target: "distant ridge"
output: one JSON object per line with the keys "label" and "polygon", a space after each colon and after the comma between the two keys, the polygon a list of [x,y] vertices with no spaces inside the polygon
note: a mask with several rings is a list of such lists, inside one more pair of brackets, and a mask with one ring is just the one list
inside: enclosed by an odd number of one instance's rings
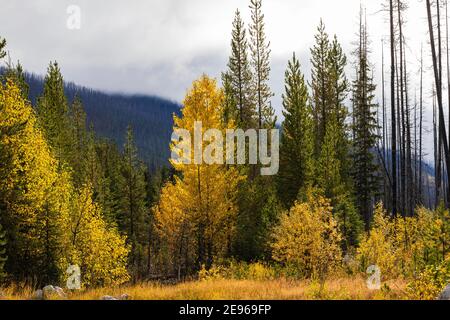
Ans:
{"label": "distant ridge", "polygon": [[[88,118],[88,125],[93,124],[96,134],[100,137],[112,140],[121,148],[124,144],[127,125],[133,127],[136,142],[140,157],[147,163],[151,170],[154,170],[168,164],[170,152],[169,147],[173,126],[173,113],[179,114],[181,106],[177,103],[156,96],[115,94],[111,94],[77,85],[68,81],[65,85],[65,92],[70,104],[77,93],[81,99]],[[33,74],[25,73],[26,81],[29,85],[29,99],[35,105],[37,98],[43,93],[44,77]],[[0,69],[0,75],[4,70]]]}

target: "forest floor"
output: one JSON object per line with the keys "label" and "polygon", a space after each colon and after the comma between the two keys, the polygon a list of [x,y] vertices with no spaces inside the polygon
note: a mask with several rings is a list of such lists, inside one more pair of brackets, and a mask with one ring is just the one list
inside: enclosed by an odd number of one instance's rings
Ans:
{"label": "forest floor", "polygon": [[[67,295],[69,300],[98,300],[105,296],[119,297],[124,294],[128,295],[130,300],[401,300],[409,298],[406,292],[406,281],[402,280],[390,281],[383,284],[381,290],[369,290],[364,278],[343,278],[345,279],[328,280],[322,287],[318,282],[281,280],[263,281],[237,280],[215,280],[186,282],[174,285],[148,284],[133,285],[114,288],[104,288],[72,292]],[[3,299],[30,299],[34,291],[30,289],[5,288],[3,292]]]}

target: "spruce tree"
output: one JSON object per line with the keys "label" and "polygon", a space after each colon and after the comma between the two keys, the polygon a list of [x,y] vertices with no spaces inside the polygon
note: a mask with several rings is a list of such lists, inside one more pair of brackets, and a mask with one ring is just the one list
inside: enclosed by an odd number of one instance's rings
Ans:
{"label": "spruce tree", "polygon": [[232,121],[236,122],[239,118],[239,114],[238,112],[237,105],[235,97],[235,92],[232,85],[232,75],[228,72],[223,72],[221,77],[222,79],[222,85],[225,97],[224,96],[222,116],[225,123],[228,123]]}
{"label": "spruce tree", "polygon": [[314,151],[316,162],[316,171],[315,182],[317,186],[323,190],[325,196],[332,200],[333,212],[336,216],[345,237],[344,248],[357,243],[359,233],[361,229],[361,220],[358,216],[354,203],[353,184],[350,173],[351,164],[347,121],[348,112],[344,102],[348,93],[348,82],[345,75],[346,58],[336,36],[331,43],[322,19],[315,37],[316,43],[311,50],[312,76],[311,82],[314,126],[315,135],[314,139],[315,143]]}
{"label": "spruce tree", "polygon": [[9,61],[8,61],[6,66],[6,70],[3,76],[2,77],[5,83],[6,82],[8,78],[15,82],[17,86],[21,89],[22,95],[24,99],[28,99],[29,90],[29,86],[26,82],[25,79],[25,75],[22,67],[20,63],[21,62],[17,62],[17,65],[15,65]]}
{"label": "spruce tree", "polygon": [[249,28],[250,38],[251,61],[253,76],[253,92],[255,96],[258,116],[258,128],[273,128],[276,123],[276,118],[270,100],[273,96],[273,94],[269,86],[270,66],[270,42],[267,42],[265,31],[264,15],[262,12],[262,0],[252,0],[250,5],[252,22]]}
{"label": "spruce tree", "polygon": [[294,53],[292,60],[288,62],[288,67],[285,74],[285,94],[283,94],[283,114],[285,118],[282,128],[281,146],[280,153],[280,171],[278,177],[278,192],[280,198],[287,208],[290,208],[298,197],[298,192],[312,183],[313,167],[313,124],[311,108],[309,101],[308,92],[303,75],[300,69],[300,64]]}
{"label": "spruce tree", "polygon": [[345,183],[350,184],[352,183],[346,178],[350,176],[350,143],[348,135],[349,128],[347,122],[349,112],[345,104],[345,101],[348,95],[349,89],[349,84],[345,73],[345,69],[347,65],[347,59],[339,42],[338,41],[335,35],[330,47],[328,58],[328,71],[330,83],[330,99],[331,107],[330,113],[334,113],[336,116],[339,143],[338,143],[337,156],[341,164],[341,175],[343,178]]}
{"label": "spruce tree", "polygon": [[368,44],[367,25],[361,24],[360,37],[360,42],[355,53],[356,59],[357,77],[353,83],[353,117],[354,121],[353,128],[353,177],[355,185],[357,206],[364,220],[367,231],[370,226],[372,211],[375,201],[375,197],[379,189],[379,167],[374,157],[374,153],[379,138],[377,134],[378,124],[377,126],[376,112],[377,106],[374,102],[376,86],[373,82],[372,69],[368,59]]}
{"label": "spruce tree", "polygon": [[122,232],[127,235],[128,241],[131,246],[130,261],[130,268],[134,276],[139,276],[142,271],[144,263],[144,246],[147,244],[146,239],[148,222],[146,201],[147,197],[143,164],[139,160],[131,126],[129,126],[126,135],[126,141],[124,147],[122,164],[121,169],[120,189],[123,194],[119,201],[120,212],[118,217],[119,227]]}
{"label": "spruce tree", "polygon": [[71,140],[68,103],[64,91],[64,81],[57,62],[51,62],[48,68],[48,72],[45,78],[44,89],[42,96],[38,98],[37,107],[37,111],[40,125],[44,131],[47,140],[52,148],[57,160],[63,163],[67,162],[71,155]]}
{"label": "spruce tree", "polygon": [[316,184],[326,198],[330,199],[333,209],[333,213],[337,220],[341,231],[344,236],[342,247],[346,250],[358,243],[363,226],[362,221],[355,207],[355,200],[353,194],[353,189],[346,183],[345,178],[342,174],[342,165],[338,155],[340,136],[340,130],[336,114],[331,114],[327,125],[325,138],[322,146],[320,155],[316,164]]}
{"label": "spruce tree", "polygon": [[4,49],[5,49],[6,45],[6,40],[0,37],[0,60],[4,58],[6,55],[6,53]]}
{"label": "spruce tree", "polygon": [[87,153],[88,135],[86,125],[86,114],[83,107],[82,102],[78,95],[76,95],[70,109],[70,116],[72,131],[72,139],[73,143],[72,147],[75,151],[71,154],[70,163],[73,173],[73,179],[75,186],[80,186],[87,182]]}
{"label": "spruce tree", "polygon": [[321,145],[323,144],[326,132],[328,116],[333,105],[331,97],[331,92],[330,88],[331,82],[328,65],[329,60],[330,44],[329,37],[325,30],[325,26],[322,20],[321,20],[315,36],[315,44],[311,51],[311,62],[312,66],[311,77],[312,101],[313,107],[313,113],[315,125],[315,152],[316,158],[320,153]]}
{"label": "spruce tree", "polygon": [[230,86],[234,102],[236,105],[236,119],[234,119],[239,127],[245,129],[255,127],[255,116],[256,114],[252,89],[252,75],[248,58],[248,46],[245,27],[239,11],[237,9],[233,23],[231,46],[231,55],[229,59],[227,75],[229,75]]}

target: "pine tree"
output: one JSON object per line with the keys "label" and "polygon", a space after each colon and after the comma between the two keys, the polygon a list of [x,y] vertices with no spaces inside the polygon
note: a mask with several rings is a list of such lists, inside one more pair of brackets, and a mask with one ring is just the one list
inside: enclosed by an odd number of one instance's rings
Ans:
{"label": "pine tree", "polygon": [[[167,183],[162,191],[159,203],[155,209],[155,224],[164,246],[168,253],[167,261],[172,265],[173,269],[180,277],[199,269],[204,265],[209,268],[216,259],[224,258],[230,255],[231,247],[235,234],[237,211],[236,201],[238,184],[242,179],[236,168],[226,166],[222,164],[184,164],[172,161],[174,168],[180,172],[180,176],[175,176],[175,181]],[[201,120],[203,131],[214,128],[224,132],[228,125],[222,122],[223,92],[217,88],[216,82],[204,75],[198,80],[194,82],[183,103],[182,117],[175,116],[175,129],[187,129],[193,137],[194,122]],[[214,148],[213,140],[203,142],[205,153],[210,148]],[[217,156],[224,156],[223,150],[215,150]],[[193,159],[193,153],[188,159]],[[172,150],[177,150],[172,145]]]}
{"label": "pine tree", "polygon": [[[86,125],[86,114],[83,107],[82,102],[78,95],[76,95],[70,109],[70,118],[72,129],[72,139],[73,143],[72,147],[74,151],[71,153],[71,157],[69,163],[73,173],[73,179],[75,186],[81,186],[85,183],[87,183],[87,161],[88,135]],[[94,181],[88,181],[92,183]]]}
{"label": "pine tree", "polygon": [[353,188],[353,182],[350,176],[349,172],[352,165],[350,157],[347,118],[349,114],[344,102],[348,92],[348,84],[345,74],[346,58],[341,47],[336,38],[330,43],[329,37],[325,30],[325,25],[321,19],[315,39],[315,44],[311,50],[312,76],[311,84],[312,94],[312,109],[314,124],[314,157],[316,161],[315,168],[315,185],[323,191],[325,197],[331,200],[333,208],[333,213],[338,221],[345,240],[344,247],[348,247],[357,243],[361,227],[361,223],[354,205]]}
{"label": "pine tree", "polygon": [[240,14],[239,10],[237,10],[234,17],[233,25],[231,47],[231,55],[229,59],[227,75],[229,76],[229,83],[233,100],[236,105],[234,112],[236,116],[235,120],[238,127],[245,129],[255,127],[255,116],[256,114],[252,89],[252,75],[248,58],[248,46],[245,27]]}
{"label": "pine tree", "polygon": [[300,69],[300,64],[294,53],[292,60],[288,64],[288,68],[285,74],[285,93],[283,96],[283,105],[284,109],[283,114],[285,118],[282,131],[280,155],[280,171],[278,177],[278,193],[280,198],[287,208],[290,208],[298,197],[299,191],[305,188],[312,183],[313,171],[313,123],[311,107],[310,107],[307,87],[305,83],[304,77]]}
{"label": "pine tree", "polygon": [[106,221],[111,225],[116,225],[119,220],[121,210],[120,209],[121,200],[124,196],[123,192],[120,188],[123,184],[123,180],[121,171],[122,161],[122,156],[116,145],[108,141],[101,140],[97,142],[97,149],[98,159],[101,170],[101,175],[99,181],[100,183],[96,192],[95,200],[102,208]]}
{"label": "pine tree", "polygon": [[119,203],[120,212],[118,217],[119,227],[122,232],[127,235],[128,242],[131,247],[130,262],[130,266],[134,276],[140,276],[144,262],[144,248],[147,243],[146,238],[147,235],[148,221],[146,201],[147,197],[143,164],[139,160],[131,126],[127,128],[126,141],[124,147],[122,164],[121,169],[120,189],[123,193]]}
{"label": "pine tree", "polygon": [[2,59],[6,56],[6,52],[4,50],[6,46],[6,40],[0,37],[0,60]]}
{"label": "pine tree", "polygon": [[8,79],[12,79],[21,90],[23,98],[26,100],[28,99],[29,89],[29,87],[25,80],[25,75],[22,67],[20,63],[21,62],[17,62],[17,65],[15,65],[9,61],[7,64],[6,70],[3,76],[2,77],[5,83]]}
{"label": "pine tree", "polygon": [[249,28],[250,38],[251,61],[253,76],[253,90],[256,102],[258,117],[258,128],[274,128],[276,121],[270,99],[274,96],[268,84],[270,73],[270,42],[267,43],[265,32],[264,14],[262,12],[262,0],[251,0],[250,8],[252,13],[251,16],[252,22]]}
{"label": "pine tree", "polygon": [[223,72],[222,75],[222,85],[225,97],[224,96],[223,109],[223,118],[224,122],[237,121],[239,118],[239,113],[237,107],[237,103],[235,99],[235,92],[232,83],[232,77],[229,72]]}
{"label": "pine tree", "polygon": [[345,104],[349,89],[349,84],[345,73],[345,69],[347,65],[347,59],[339,42],[338,41],[335,35],[330,47],[328,58],[328,74],[330,82],[330,97],[331,109],[330,113],[335,113],[338,129],[338,143],[337,156],[341,164],[341,175],[343,178],[345,183],[350,184],[351,182],[346,178],[350,176],[350,169],[351,165],[349,155],[350,144],[348,136],[348,126],[347,121],[349,112]]}
{"label": "pine tree", "polygon": [[71,140],[68,103],[64,93],[64,81],[57,62],[49,64],[47,76],[45,77],[44,90],[43,95],[38,99],[37,106],[37,111],[40,125],[43,129],[47,140],[52,148],[57,160],[61,162],[60,165],[65,164],[71,156]]}
{"label": "pine tree", "polygon": [[316,158],[320,153],[321,145],[323,144],[326,132],[327,123],[329,114],[332,109],[329,107],[333,105],[332,101],[330,88],[331,82],[328,65],[329,60],[330,44],[329,37],[325,30],[325,26],[322,20],[321,20],[315,36],[315,44],[311,51],[311,65],[312,63],[311,79],[312,99],[314,120],[315,124],[315,152]]}
{"label": "pine tree", "polygon": [[361,23],[358,48],[355,52],[357,73],[357,77],[353,83],[353,117],[354,121],[353,128],[353,176],[355,184],[357,205],[364,221],[367,230],[369,229],[372,216],[372,209],[375,203],[375,197],[379,190],[379,168],[374,156],[374,152],[379,138],[377,134],[378,124],[377,126],[376,111],[377,106],[373,101],[375,97],[375,93],[376,87],[373,82],[372,72],[368,57],[369,52],[368,43],[367,26]]}
{"label": "pine tree", "polygon": [[321,152],[316,164],[316,185],[326,198],[331,200],[334,215],[339,225],[339,227],[344,237],[342,245],[345,250],[357,244],[362,230],[362,223],[355,206],[355,201],[352,188],[341,174],[342,170],[342,165],[338,156],[339,144],[341,138],[340,133],[340,128],[337,119],[336,114],[331,114],[327,124],[325,139],[321,149]]}

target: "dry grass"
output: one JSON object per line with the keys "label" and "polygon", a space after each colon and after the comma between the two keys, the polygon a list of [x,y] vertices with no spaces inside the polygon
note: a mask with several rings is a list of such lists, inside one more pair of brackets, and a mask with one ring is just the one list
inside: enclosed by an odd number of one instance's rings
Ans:
{"label": "dry grass", "polygon": [[[126,286],[119,288],[103,288],[70,293],[68,298],[75,300],[97,300],[104,295],[117,296],[126,293],[132,300],[381,300],[390,299],[398,300],[408,298],[405,292],[406,282],[401,280],[387,282],[382,290],[372,291],[368,289],[363,278],[343,278],[345,279],[328,280],[323,287],[317,283],[309,281],[299,281],[277,280],[270,281],[230,280],[217,280],[188,282],[175,285],[144,284],[133,286]],[[20,288],[16,287],[4,289],[3,294],[5,299],[29,299],[34,291],[29,288]]]}

